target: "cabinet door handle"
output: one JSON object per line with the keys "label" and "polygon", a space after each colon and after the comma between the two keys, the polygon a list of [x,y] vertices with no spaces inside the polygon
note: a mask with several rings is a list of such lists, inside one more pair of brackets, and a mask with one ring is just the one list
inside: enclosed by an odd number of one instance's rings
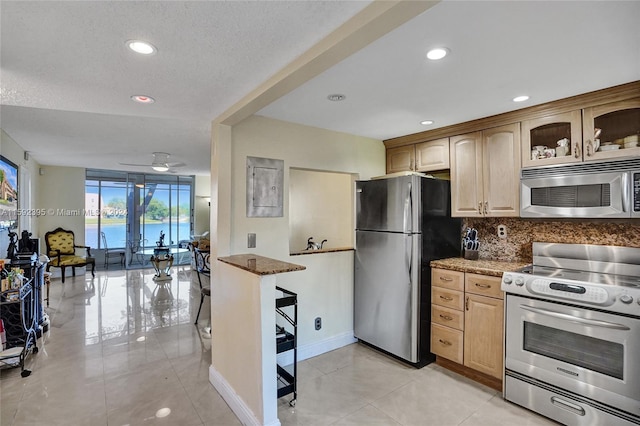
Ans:
{"label": "cabinet door handle", "polygon": [[594,155],[593,146],[593,145],[591,140],[587,140],[586,143],[586,155],[590,157],[590,156]]}
{"label": "cabinet door handle", "polygon": [[488,201],[485,201],[484,206],[484,215],[487,215],[488,213],[487,214],[488,210]]}
{"label": "cabinet door handle", "polygon": [[453,279],[448,277],[441,276],[438,278],[442,281],[449,282],[453,281]]}
{"label": "cabinet door handle", "polygon": [[440,295],[442,296],[438,296],[443,300],[447,301],[451,301],[454,299],[451,297],[447,297]]}
{"label": "cabinet door handle", "polygon": [[444,345],[447,346],[451,346],[452,344],[451,342],[440,339],[439,338],[439,342]]}
{"label": "cabinet door handle", "polygon": [[468,312],[469,308],[469,297],[466,297],[465,304],[465,308]]}
{"label": "cabinet door handle", "polygon": [[574,148],[574,157],[577,159],[579,159],[581,156],[580,148],[578,144],[576,144]]}
{"label": "cabinet door handle", "polygon": [[475,283],[475,286],[480,288],[487,289],[491,288],[491,285],[487,284],[485,284]]}
{"label": "cabinet door handle", "polygon": [[438,316],[444,320],[449,321],[453,320],[454,319],[450,316],[441,314]]}

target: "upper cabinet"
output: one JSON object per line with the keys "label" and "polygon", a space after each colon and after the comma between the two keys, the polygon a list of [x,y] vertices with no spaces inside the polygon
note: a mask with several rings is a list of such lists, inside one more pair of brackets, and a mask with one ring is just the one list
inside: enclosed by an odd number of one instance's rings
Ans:
{"label": "upper cabinet", "polygon": [[581,114],[580,110],[570,112],[551,115],[545,117],[529,120],[522,121],[522,166],[526,167],[582,161],[582,137]]}
{"label": "upper cabinet", "polygon": [[386,149],[386,170],[387,174],[405,171],[413,171],[415,163],[415,150],[414,145],[410,145]]}
{"label": "upper cabinet", "polygon": [[452,137],[450,146],[452,217],[499,217],[519,215],[520,134],[520,125],[516,123],[469,134]]}
{"label": "upper cabinet", "polygon": [[405,171],[414,171],[423,172],[449,169],[449,138],[443,138],[441,139],[393,148],[386,149],[386,159],[387,163],[386,167],[387,173],[393,173]]}
{"label": "upper cabinet", "polygon": [[522,166],[526,167],[587,161],[601,160],[640,155],[640,144],[638,140],[640,129],[640,97],[586,108],[565,113],[552,115],[522,122]]}
{"label": "upper cabinet", "polygon": [[583,136],[584,144],[587,148],[584,153],[584,160],[596,160],[640,155],[640,143],[638,139],[640,135],[640,98],[627,100],[583,109]]}

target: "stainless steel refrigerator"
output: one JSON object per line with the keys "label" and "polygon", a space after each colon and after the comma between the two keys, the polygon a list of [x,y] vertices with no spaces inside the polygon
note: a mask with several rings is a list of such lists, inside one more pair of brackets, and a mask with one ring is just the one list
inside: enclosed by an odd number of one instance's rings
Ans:
{"label": "stainless steel refrigerator", "polygon": [[410,175],[356,182],[356,238],[354,312],[354,334],[359,340],[415,365],[421,367],[435,360],[430,347],[431,260],[459,256],[461,252],[461,219],[450,217],[450,183],[446,180],[434,179],[414,174]]}

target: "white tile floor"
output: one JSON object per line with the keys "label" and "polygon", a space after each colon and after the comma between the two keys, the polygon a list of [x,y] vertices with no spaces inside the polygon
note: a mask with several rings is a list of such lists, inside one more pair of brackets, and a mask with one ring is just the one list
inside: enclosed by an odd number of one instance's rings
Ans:
{"label": "white tile floor", "polygon": [[[143,270],[98,272],[95,280],[88,276],[69,277],[64,285],[56,279],[51,285],[50,330],[39,341],[40,352],[29,358],[27,365],[32,371],[31,377],[21,378],[19,368],[0,370],[0,425],[88,425],[130,426],[135,425],[239,425],[239,421],[208,381],[211,340],[203,328],[208,325],[209,305],[205,300],[199,327],[193,325],[200,299],[197,281],[191,274],[189,266],[181,266],[173,269],[173,279],[168,285],[157,285],[152,279],[153,271]],[[388,358],[362,345],[354,344],[299,363],[298,399],[295,407],[289,407],[287,396],[278,401],[279,418],[283,425],[515,425],[547,425],[553,423],[528,411],[503,401],[499,393],[434,365],[417,370]]]}

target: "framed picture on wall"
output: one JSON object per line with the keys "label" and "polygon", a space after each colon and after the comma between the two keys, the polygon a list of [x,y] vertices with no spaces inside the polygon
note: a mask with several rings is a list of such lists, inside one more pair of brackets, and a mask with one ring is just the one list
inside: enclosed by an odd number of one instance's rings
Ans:
{"label": "framed picture on wall", "polygon": [[18,166],[0,154],[0,229],[4,231],[15,229],[17,225],[18,195]]}

